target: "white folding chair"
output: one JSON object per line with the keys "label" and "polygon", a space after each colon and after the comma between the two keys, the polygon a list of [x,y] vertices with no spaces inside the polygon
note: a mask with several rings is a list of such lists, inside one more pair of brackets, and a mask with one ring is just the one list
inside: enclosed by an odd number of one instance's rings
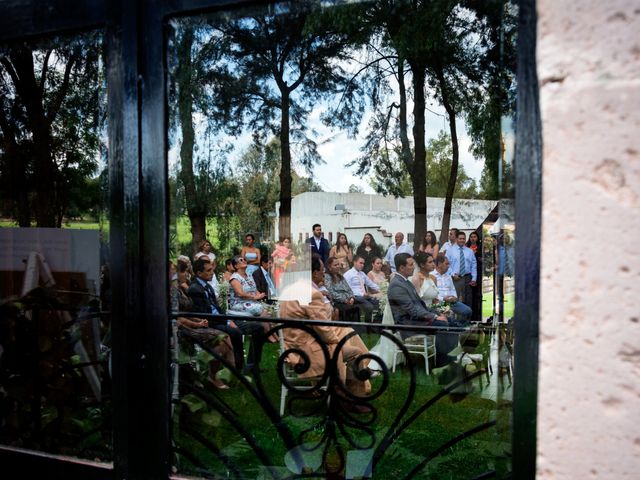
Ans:
{"label": "white folding chair", "polygon": [[[413,354],[423,356],[425,363],[425,370],[427,375],[429,375],[429,358],[435,357],[436,353],[435,339],[435,335],[413,335],[415,336],[408,337],[402,340],[398,337],[406,348],[409,354]],[[393,356],[392,372],[395,372],[398,357],[403,355],[403,351],[397,346]]]}

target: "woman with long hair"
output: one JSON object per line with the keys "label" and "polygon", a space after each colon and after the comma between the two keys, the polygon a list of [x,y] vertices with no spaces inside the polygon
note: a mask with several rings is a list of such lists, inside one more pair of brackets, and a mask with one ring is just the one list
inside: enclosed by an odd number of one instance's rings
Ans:
{"label": "woman with long hair", "polygon": [[431,254],[435,258],[437,257],[439,250],[439,245],[436,239],[436,234],[432,231],[427,231],[423,239],[419,248],[419,251]]}
{"label": "woman with long hair", "polygon": [[366,274],[372,281],[378,285],[380,285],[385,282],[387,282],[387,277],[382,269],[383,265],[383,260],[379,257],[374,257],[372,264],[372,269]]}
{"label": "woman with long hair", "polygon": [[478,233],[475,231],[470,233],[466,246],[470,248],[474,253],[476,259],[477,269],[477,280],[475,285],[471,286],[472,298],[471,307],[473,312],[472,320],[477,321],[482,321],[482,280],[484,271],[483,262],[482,242]]}
{"label": "woman with long hair", "polygon": [[335,245],[331,249],[329,253],[329,257],[333,257],[339,261],[341,266],[340,269],[340,273],[343,274],[350,268],[353,260],[353,251],[349,245],[348,240],[346,234],[342,233],[338,233]]}
{"label": "woman with long hair", "polygon": [[418,294],[427,306],[433,303],[437,302],[438,293],[437,280],[432,274],[435,267],[434,257],[430,254],[423,252],[419,252],[413,257],[418,267],[418,271],[410,278]]}
{"label": "woman with long hair", "polygon": [[374,258],[378,257],[382,258],[383,254],[382,250],[376,243],[373,237],[370,233],[366,233],[363,238],[361,244],[357,247],[356,252],[357,255],[362,257],[365,261],[363,271],[366,275],[372,270],[373,266],[373,262]]}

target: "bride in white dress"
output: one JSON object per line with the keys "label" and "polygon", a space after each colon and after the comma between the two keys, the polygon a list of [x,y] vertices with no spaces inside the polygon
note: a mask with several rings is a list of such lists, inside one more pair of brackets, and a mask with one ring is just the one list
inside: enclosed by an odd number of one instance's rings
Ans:
{"label": "bride in white dress", "polygon": [[[420,297],[428,307],[438,295],[438,290],[435,277],[431,273],[435,268],[434,260],[432,255],[424,252],[418,252],[414,257],[416,264],[416,270],[414,274],[410,279],[418,292]],[[377,343],[369,352],[379,357],[389,369],[393,362],[393,358],[397,348],[395,343],[390,339],[381,335],[380,339]],[[393,325],[394,323],[392,312],[385,292],[383,317],[382,324]],[[382,370],[382,366],[373,359],[369,364],[370,370]],[[401,356],[396,363],[402,363],[404,360]],[[391,330],[386,331],[393,334]]]}

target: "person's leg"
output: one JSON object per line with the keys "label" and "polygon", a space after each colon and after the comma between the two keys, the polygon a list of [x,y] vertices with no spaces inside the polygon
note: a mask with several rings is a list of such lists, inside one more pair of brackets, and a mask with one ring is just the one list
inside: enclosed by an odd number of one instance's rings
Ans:
{"label": "person's leg", "polygon": [[[250,336],[250,340],[249,349],[247,353],[247,368],[251,368],[255,362],[257,345],[262,345],[262,336],[264,335],[263,322],[239,320],[236,323],[242,334]],[[256,338],[258,341],[256,344]]]}
{"label": "person's leg", "polygon": [[472,310],[469,306],[459,301],[458,301],[451,305],[451,310],[463,320],[466,321],[470,320],[472,314]]}
{"label": "person's leg", "polygon": [[215,325],[214,328],[218,330],[222,331],[228,334],[233,350],[234,360],[236,370],[242,370],[244,363],[244,351],[242,337],[242,333],[239,328],[235,328],[225,325]]}
{"label": "person's leg", "polygon": [[356,296],[355,298],[355,302],[364,318],[364,322],[370,323],[371,321],[372,314],[375,309],[375,305],[370,299],[366,297]]}
{"label": "person's leg", "polygon": [[[449,333],[444,331],[436,333],[436,367],[441,367],[450,363],[453,359],[448,354],[457,347],[459,338],[457,333]],[[434,320],[431,325],[438,327],[445,327],[450,326],[449,324],[438,320]]]}

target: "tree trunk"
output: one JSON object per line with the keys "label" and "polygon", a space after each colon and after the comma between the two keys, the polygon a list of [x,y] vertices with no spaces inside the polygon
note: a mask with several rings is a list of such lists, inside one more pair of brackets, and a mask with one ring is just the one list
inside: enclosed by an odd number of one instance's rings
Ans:
{"label": "tree trunk", "polygon": [[459,161],[459,148],[456,125],[456,112],[450,100],[447,89],[446,81],[442,69],[438,69],[436,73],[440,87],[443,106],[447,112],[452,145],[452,163],[447,188],[443,212],[443,216],[440,240],[441,245],[447,241],[449,228],[453,197],[457,180]]}
{"label": "tree trunk", "polygon": [[401,159],[408,172],[413,172],[413,162],[411,148],[408,135],[407,108],[407,101],[404,71],[404,61],[400,58],[398,61],[398,80],[400,104],[399,109],[399,134],[401,142]]}
{"label": "tree trunk", "polygon": [[427,211],[426,188],[426,157],[425,134],[425,111],[426,105],[424,92],[425,84],[425,69],[419,64],[410,64],[412,68],[413,78],[414,102],[414,125],[413,129],[415,156],[412,178],[414,211],[414,250],[417,250],[426,233],[426,215]]}
{"label": "tree trunk", "polygon": [[178,48],[179,61],[177,78],[178,88],[178,106],[182,138],[180,153],[181,170],[180,177],[185,190],[185,197],[188,217],[190,221],[192,238],[192,255],[198,251],[198,246],[206,237],[206,211],[203,207],[203,202],[199,201],[196,187],[193,160],[193,152],[195,137],[192,114],[193,110],[193,98],[191,94],[192,71],[191,52],[193,41],[193,32],[192,28],[186,28]]}
{"label": "tree trunk", "polygon": [[280,130],[281,156],[280,183],[279,231],[280,238],[291,237],[291,207],[292,195],[291,158],[290,145],[289,92],[285,90],[281,92],[281,126]]}

